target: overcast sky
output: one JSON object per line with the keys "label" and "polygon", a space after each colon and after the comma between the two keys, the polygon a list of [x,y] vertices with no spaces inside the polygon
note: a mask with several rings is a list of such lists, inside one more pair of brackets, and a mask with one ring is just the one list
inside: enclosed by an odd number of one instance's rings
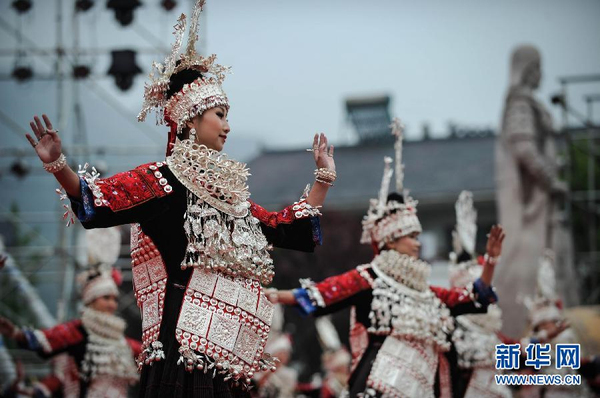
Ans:
{"label": "overcast sky", "polygon": [[[539,95],[547,104],[550,94],[559,90],[558,76],[600,73],[600,0],[483,0],[369,1],[331,0],[279,1],[209,0],[201,21],[204,53],[217,53],[219,62],[233,67],[234,73],[223,83],[231,102],[230,123],[233,131],[225,151],[246,160],[261,146],[275,148],[308,146],[314,133],[320,130],[328,133],[334,143],[343,144],[353,141],[353,132],[345,118],[344,99],[349,96],[388,94],[392,97],[391,112],[405,120],[410,138],[420,137],[422,123],[429,123],[434,134],[444,135],[451,120],[463,126],[496,128],[507,84],[509,53],[518,43],[532,43],[539,47],[543,57],[543,80]],[[84,125],[90,145],[132,145],[149,147],[158,155],[162,152],[166,135],[164,127],[156,127],[151,120],[137,127],[135,119],[141,105],[144,81],[152,60],[162,61],[165,54],[152,54],[147,51],[170,47],[172,26],[181,12],[190,13],[192,0],[180,0],[176,9],[167,14],[159,5],[159,0],[143,2],[144,6],[137,9],[132,26],[120,27],[102,0],[79,18],[79,36],[73,31],[72,1],[63,0],[63,11],[65,46],[71,48],[76,35],[82,48],[100,48],[100,54],[82,59],[93,64],[94,79],[80,85]],[[0,81],[0,106],[3,113],[25,129],[32,114],[46,112],[57,119],[57,83],[52,80],[35,80],[22,85],[7,79],[16,60],[9,50],[17,48],[15,37],[8,32],[22,24],[25,49],[31,48],[28,38],[40,49],[51,49],[56,43],[56,1],[35,1],[31,12],[20,18],[10,7],[10,0],[0,2],[2,18],[0,72],[6,79]],[[110,64],[109,49],[139,48],[138,64],[144,71],[129,91],[121,93],[105,74]],[[66,85],[65,114],[61,127],[64,139],[71,143],[75,129],[73,85],[69,81]],[[4,117],[0,120],[1,148],[26,147],[27,143],[11,130]],[[574,105],[585,112],[582,94],[600,93],[600,82],[573,89],[570,96]],[[33,65],[36,74],[48,77],[52,70],[52,57],[29,56],[26,61]],[[595,114],[600,120],[600,103]]]}

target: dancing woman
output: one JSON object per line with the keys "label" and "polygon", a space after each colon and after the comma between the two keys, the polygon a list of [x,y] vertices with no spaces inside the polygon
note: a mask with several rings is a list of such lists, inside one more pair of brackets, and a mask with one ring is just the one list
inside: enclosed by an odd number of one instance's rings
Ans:
{"label": "dancing woman", "polygon": [[[447,364],[442,353],[449,349],[448,335],[454,327],[452,317],[469,312],[485,312],[487,306],[496,300],[491,284],[494,268],[504,237],[501,226],[493,226],[487,245],[487,255],[482,276],[467,288],[449,290],[430,286],[427,281],[431,266],[418,258],[420,245],[417,238],[422,229],[416,213],[416,201],[406,195],[388,192],[392,172],[390,158],[386,158],[386,168],[378,199],[373,199],[363,223],[362,243],[371,244],[376,252],[373,261],[340,275],[328,278],[319,283],[303,280],[302,287],[293,291],[274,291],[268,295],[273,300],[285,304],[296,304],[307,314],[319,315],[333,312],[345,307],[352,307],[350,338],[353,358],[352,371],[349,381],[349,396],[424,397],[450,394],[450,381]],[[392,129],[396,137],[396,186],[398,193],[403,191],[403,167],[401,163],[402,127],[396,120]],[[440,376],[436,384],[437,368]]]}
{"label": "dancing woman", "polygon": [[17,327],[7,319],[0,317],[0,334],[15,341],[23,348],[37,352],[42,358],[50,358],[63,353],[68,354],[68,359],[64,364],[60,377],[64,397],[127,397],[129,385],[137,382],[139,378],[136,367],[135,358],[141,351],[141,345],[138,341],[125,337],[124,332],[126,325],[123,319],[115,315],[118,304],[118,287],[109,269],[98,267],[85,272],[78,277],[83,282],[82,297],[84,308],[80,318],[46,329],[41,330]]}
{"label": "dancing woman", "polygon": [[326,136],[315,136],[312,150],[317,167],[315,184],[299,201],[279,212],[270,212],[250,201],[246,181],[249,174],[246,165],[228,158],[221,152],[230,132],[228,121],[229,102],[221,86],[228,68],[215,64],[215,55],[205,58],[196,53],[198,20],[205,1],[198,0],[193,11],[186,51],[178,57],[185,28],[185,15],[181,17],[175,27],[176,41],[164,65],[157,64],[144,93],[145,102],[138,119],[143,121],[150,110],[157,109],[160,120],[170,127],[166,160],[147,164],[105,179],[83,171],[78,175],[67,166],[58,135],[46,116],[44,126],[37,116],[31,126],[36,138],[27,136],[47,170],[54,174],[71,199],[73,209],[85,228],[94,228],[131,223],[131,252],[135,294],[142,314],[143,352],[139,360],[141,371],[141,393],[145,396],[175,396],[228,397],[234,395],[247,396],[245,389],[255,372],[274,368],[273,360],[263,353],[270,326],[273,308],[265,296],[263,287],[271,282],[274,273],[269,251],[273,246],[310,252],[320,243],[319,208],[335,178],[333,147],[327,148]]}

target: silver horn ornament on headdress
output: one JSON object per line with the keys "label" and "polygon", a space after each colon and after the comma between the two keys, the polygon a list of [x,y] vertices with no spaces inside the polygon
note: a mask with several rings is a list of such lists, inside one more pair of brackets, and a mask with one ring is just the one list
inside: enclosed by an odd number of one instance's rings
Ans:
{"label": "silver horn ornament on headdress", "polygon": [[363,232],[361,238],[361,243],[370,244],[374,242],[381,248],[387,242],[415,232],[421,232],[421,226],[416,214],[416,208],[417,202],[403,192],[404,166],[402,162],[403,138],[404,127],[399,119],[395,118],[390,126],[392,135],[396,138],[394,147],[396,158],[395,170],[396,174],[396,191],[404,196],[404,204],[397,201],[387,201],[391,179],[394,172],[391,166],[392,160],[389,156],[384,158],[385,167],[378,198],[370,200],[370,206],[362,222],[363,226]]}
{"label": "silver horn ornament on headdress", "polygon": [[[215,64],[216,54],[205,57],[197,53],[195,47],[198,37],[199,18],[205,4],[205,0],[197,0],[191,18],[188,34],[188,39],[185,53],[179,54],[186,28],[186,15],[182,14],[174,27],[175,41],[163,64],[154,62],[149,77],[150,81],[145,85],[143,108],[138,115],[138,121],[144,121],[151,110],[157,111],[157,124],[165,123],[165,110],[171,121],[176,123],[180,132],[184,123],[205,110],[220,105],[229,107],[227,98],[221,87],[223,81],[227,73],[230,73],[230,67]],[[167,96],[171,76],[185,69],[192,69],[202,73],[204,76],[185,86],[168,100]]]}

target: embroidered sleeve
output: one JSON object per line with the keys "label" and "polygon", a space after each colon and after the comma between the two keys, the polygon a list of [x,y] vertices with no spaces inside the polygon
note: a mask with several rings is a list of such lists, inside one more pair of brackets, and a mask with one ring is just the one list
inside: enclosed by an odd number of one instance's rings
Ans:
{"label": "embroidered sleeve", "polygon": [[277,247],[303,251],[313,251],[315,246],[322,244],[322,236],[319,218],[320,213],[319,209],[311,206],[304,199],[278,212],[270,212],[254,202],[250,201],[250,210],[253,216],[260,221],[263,232],[270,243]]}
{"label": "embroidered sleeve", "polygon": [[317,217],[321,215],[320,211],[310,205],[304,200],[291,205],[278,212],[270,212],[254,202],[250,201],[250,210],[253,216],[257,218],[262,223],[272,228],[276,228],[281,224],[290,224],[299,219],[310,218]]}
{"label": "embroidered sleeve", "polygon": [[322,236],[319,217],[312,217],[310,218],[312,230],[312,236],[313,242],[317,245],[322,245]]}
{"label": "embroidered sleeve", "polygon": [[105,206],[116,212],[128,209],[154,198],[166,196],[172,191],[172,187],[159,169],[163,164],[159,162],[155,164],[147,164],[140,166],[133,170],[120,173],[108,178],[91,181],[87,181],[94,197],[94,207],[100,207]]}
{"label": "embroidered sleeve", "polygon": [[476,301],[482,306],[486,308],[490,304],[496,303],[499,300],[492,286],[488,286],[479,278],[473,283],[473,292],[475,296]]}
{"label": "embroidered sleeve", "polygon": [[95,215],[95,210],[93,205],[94,199],[92,192],[84,178],[80,177],[81,199],[77,199],[72,197],[68,197],[71,203],[71,208],[79,221],[83,222],[91,221]]}
{"label": "embroidered sleeve", "polygon": [[174,179],[167,166],[159,162],[140,166],[135,169],[104,179],[99,178],[99,174],[94,171],[90,174],[85,168],[79,171],[81,183],[81,199],[79,200],[69,197],[72,210],[85,228],[106,227],[142,221],[147,218],[152,217],[167,207],[162,199],[171,193],[173,189],[167,177]]}
{"label": "embroidered sleeve", "polygon": [[81,320],[76,320],[61,324],[49,329],[40,330],[26,329],[23,330],[26,338],[25,348],[35,351],[45,356],[50,356],[65,351],[70,347],[83,341],[84,337],[81,327]]}
{"label": "embroidered sleeve", "polygon": [[474,303],[477,308],[487,308],[488,305],[497,302],[497,296],[491,286],[486,286],[480,278],[478,278],[471,287],[446,289],[442,287],[431,286],[430,288],[439,299],[450,308],[452,308],[462,304]]}
{"label": "embroidered sleeve", "polygon": [[302,312],[306,315],[314,313],[317,309],[317,305],[313,304],[313,299],[310,295],[308,289],[304,288],[293,289],[293,293],[297,303]]}
{"label": "embroidered sleeve", "polygon": [[460,304],[463,304],[472,302],[472,296],[470,290],[466,288],[455,288],[449,289],[441,287],[435,286],[431,286],[430,288],[433,292],[444,304],[450,308]]}
{"label": "embroidered sleeve", "polygon": [[294,292],[296,299],[301,308],[306,314],[310,314],[320,308],[324,308],[336,304],[372,287],[368,278],[365,278],[364,272],[357,268],[346,273],[328,278],[321,282],[316,284],[309,280],[301,280],[302,288],[296,289]]}

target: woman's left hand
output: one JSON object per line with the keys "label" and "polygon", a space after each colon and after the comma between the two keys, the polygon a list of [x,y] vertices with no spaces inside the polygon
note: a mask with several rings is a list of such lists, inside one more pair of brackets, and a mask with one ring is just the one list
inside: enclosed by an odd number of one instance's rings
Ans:
{"label": "woman's left hand", "polygon": [[493,276],[496,264],[501,253],[502,243],[505,237],[503,229],[500,225],[494,225],[488,235],[488,239],[486,247],[487,260],[486,261],[482,272],[481,279],[487,286],[491,286]]}
{"label": "woman's left hand", "polygon": [[328,141],[326,136],[323,132],[319,134],[315,134],[313,142],[312,150],[317,168],[325,168],[329,170],[335,171],[335,164],[333,156],[334,152],[334,146],[332,145],[328,146]]}
{"label": "woman's left hand", "polygon": [[499,225],[493,225],[490,232],[488,235],[488,239],[486,247],[486,251],[489,257],[496,258],[501,255],[502,248],[502,244],[505,237],[505,234],[502,227]]}

